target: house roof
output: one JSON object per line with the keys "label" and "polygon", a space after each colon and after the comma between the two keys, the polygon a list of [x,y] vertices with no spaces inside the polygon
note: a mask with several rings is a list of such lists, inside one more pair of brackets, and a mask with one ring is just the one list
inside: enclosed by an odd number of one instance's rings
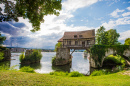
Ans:
{"label": "house roof", "polygon": [[[72,32],[65,32],[62,38],[58,40],[58,42],[62,42],[64,38],[65,39],[76,39],[87,38],[91,38],[95,37],[95,29],[91,30],[82,31]],[[74,35],[77,35],[77,38],[74,38]],[[79,37],[79,35],[82,35],[82,37]]]}

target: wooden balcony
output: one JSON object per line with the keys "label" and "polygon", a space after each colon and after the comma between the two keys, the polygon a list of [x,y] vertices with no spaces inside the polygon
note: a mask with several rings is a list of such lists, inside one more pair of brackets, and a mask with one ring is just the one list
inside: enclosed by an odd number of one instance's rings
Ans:
{"label": "wooden balcony", "polygon": [[66,47],[70,49],[86,49],[92,47],[94,45],[65,45],[62,47]]}

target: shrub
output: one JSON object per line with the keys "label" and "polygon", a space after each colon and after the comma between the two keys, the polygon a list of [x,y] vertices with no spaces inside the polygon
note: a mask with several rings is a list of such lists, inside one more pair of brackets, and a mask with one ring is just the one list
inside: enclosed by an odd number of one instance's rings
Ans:
{"label": "shrub", "polygon": [[4,58],[4,53],[2,52],[0,52],[0,60],[1,62]]}
{"label": "shrub", "polygon": [[121,63],[118,59],[112,57],[109,57],[105,58],[104,62],[109,63],[110,62],[114,63],[118,65],[118,64],[122,64]]}
{"label": "shrub", "polygon": [[52,57],[52,65],[55,65],[56,63],[56,56]]}
{"label": "shrub", "polygon": [[53,51],[57,51],[57,48],[61,48],[62,47],[62,43],[60,42],[58,42],[55,46],[55,50]]}
{"label": "shrub", "polygon": [[34,69],[29,66],[25,66],[21,68],[20,71],[25,72],[34,73],[35,72]]}
{"label": "shrub", "polygon": [[20,55],[20,59],[19,59],[21,63],[27,63],[25,62],[33,63],[41,60],[42,56],[41,51],[39,50],[33,50],[32,54],[31,54],[27,56],[27,54],[25,57],[24,52]]}
{"label": "shrub", "polygon": [[56,72],[50,72],[50,75],[63,76],[67,76],[68,74],[68,72],[61,72],[63,71],[58,72],[54,71]]}
{"label": "shrub", "polygon": [[96,71],[98,70],[94,71],[93,71],[91,75],[92,76],[96,76],[105,75],[105,72],[101,71],[103,70]]}
{"label": "shrub", "polygon": [[20,58],[19,59],[21,63],[25,58],[24,51],[21,55],[20,53]]}
{"label": "shrub", "polygon": [[70,75],[67,76],[74,77],[80,77],[84,75],[82,74],[77,71],[74,71],[68,74]]}
{"label": "shrub", "polygon": [[39,50],[33,50],[33,52],[30,56],[31,59],[32,57],[34,61],[36,61],[41,60],[42,56],[41,51]]}
{"label": "shrub", "polygon": [[0,66],[0,70],[9,70],[10,67],[8,63],[6,64],[2,64],[4,65]]}
{"label": "shrub", "polygon": [[120,55],[112,56],[114,55],[109,55],[109,56],[105,58],[103,64],[110,64],[111,63],[117,65],[124,65],[125,67],[125,62],[124,57],[123,59]]}

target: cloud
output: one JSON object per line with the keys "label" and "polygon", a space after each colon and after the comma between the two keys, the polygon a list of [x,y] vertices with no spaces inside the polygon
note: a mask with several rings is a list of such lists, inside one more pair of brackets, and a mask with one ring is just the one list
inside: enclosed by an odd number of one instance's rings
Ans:
{"label": "cloud", "polygon": [[128,16],[130,15],[130,12],[125,12],[127,13],[123,13],[122,16],[125,16],[123,17]]}
{"label": "cloud", "polygon": [[99,1],[97,0],[66,0],[68,1],[64,1],[62,4],[63,7],[66,12],[73,12],[80,8],[86,7],[91,5]]}
{"label": "cloud", "polygon": [[130,7],[127,7],[128,10],[130,10]]}
{"label": "cloud", "polygon": [[4,22],[0,22],[0,31],[3,33],[10,34],[12,36],[25,35],[27,33],[22,29],[21,28],[25,27],[25,24],[23,23],[18,23]]}
{"label": "cloud", "polygon": [[110,14],[112,17],[117,18],[119,17],[118,13],[120,12],[124,12],[124,10],[121,10],[117,9],[111,13]]}
{"label": "cloud", "polygon": [[130,38],[130,30],[120,33],[119,41],[124,40],[127,38]]}
{"label": "cloud", "polygon": [[107,30],[110,29],[114,28],[115,26],[122,25],[130,24],[130,17],[126,17],[122,18],[118,18],[118,19],[114,21],[115,20],[110,20],[107,24],[106,22],[101,25],[104,26]]}

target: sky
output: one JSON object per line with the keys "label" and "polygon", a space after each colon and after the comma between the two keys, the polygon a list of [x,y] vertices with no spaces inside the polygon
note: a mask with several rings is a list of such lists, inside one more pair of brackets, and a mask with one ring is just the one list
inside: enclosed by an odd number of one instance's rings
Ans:
{"label": "sky", "polygon": [[[95,29],[95,31],[101,27],[99,26],[104,26],[106,29],[106,31],[112,29],[116,29],[120,36],[118,40],[120,42],[123,44],[126,38],[130,38],[130,0],[62,0],[62,9],[59,16],[51,15],[46,16],[44,17],[45,21],[44,23],[41,23],[41,30],[34,33],[31,32],[32,26],[28,19],[24,19],[21,17],[19,17],[19,22],[13,22],[15,21],[7,22],[0,22],[0,31],[3,36],[6,36],[6,40],[4,41],[4,45],[8,47],[16,47],[31,48],[50,49],[54,49],[57,42],[63,35],[65,31],[81,31]],[[0,4],[0,8],[1,7],[5,8],[3,4]]]}

